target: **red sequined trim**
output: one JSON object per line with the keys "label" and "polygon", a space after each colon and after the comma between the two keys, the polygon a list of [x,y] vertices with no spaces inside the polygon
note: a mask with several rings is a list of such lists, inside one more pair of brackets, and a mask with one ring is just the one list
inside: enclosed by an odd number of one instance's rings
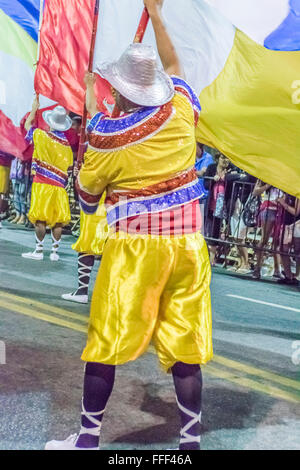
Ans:
{"label": "red sequined trim", "polygon": [[106,200],[106,204],[110,205],[114,205],[118,203],[120,198],[124,198],[131,199],[142,197],[146,198],[154,195],[168,192],[174,190],[192,182],[197,179],[197,175],[194,167],[192,170],[186,171],[182,173],[178,176],[171,179],[148,187],[143,189],[120,192],[114,192],[109,195]]}
{"label": "red sequined trim", "polygon": [[182,94],[186,97],[187,97],[190,103],[192,104],[191,98],[188,92],[185,88],[177,86],[175,87],[175,91],[176,91]]}
{"label": "red sequined trim", "polygon": [[50,178],[45,177],[40,175],[35,175],[33,181],[35,183],[46,184],[57,187],[64,188],[64,185]]}
{"label": "red sequined trim", "polygon": [[118,149],[133,144],[135,144],[158,132],[161,128],[168,120],[172,116],[173,108],[171,101],[165,105],[161,107],[160,111],[152,117],[151,117],[142,124],[134,128],[121,133],[117,135],[109,136],[98,135],[93,133],[89,134],[89,142],[92,147],[100,149],[111,150]]}
{"label": "red sequined trim", "polygon": [[97,204],[99,201],[101,197],[101,195],[92,195],[84,191],[80,186],[78,179],[77,179],[75,183],[75,186],[77,191],[79,195],[83,200],[89,204]]}
{"label": "red sequined trim", "polygon": [[68,177],[66,173],[63,172],[54,166],[47,163],[39,160],[37,159],[33,159],[33,162],[37,162],[35,163],[40,167],[48,170],[54,173],[58,176],[66,180],[67,180]]}

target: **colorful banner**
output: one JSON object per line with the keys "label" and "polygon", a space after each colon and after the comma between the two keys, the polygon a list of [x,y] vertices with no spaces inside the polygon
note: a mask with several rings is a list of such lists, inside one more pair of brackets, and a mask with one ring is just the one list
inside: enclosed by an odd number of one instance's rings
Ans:
{"label": "colorful banner", "polygon": [[[222,151],[237,165],[257,177],[289,193],[299,196],[300,158],[299,154],[300,142],[300,58],[299,45],[296,40],[299,36],[299,16],[300,0],[210,0],[165,0],[163,13],[166,23],[184,67],[187,80],[195,89],[200,98],[202,108],[197,133],[198,140]],[[126,47],[131,42],[143,8],[143,2],[139,0],[102,0],[95,54],[94,70],[103,62],[117,60]],[[144,39],[144,43],[155,45],[154,33],[150,24]]]}
{"label": "colorful banner", "polygon": [[[95,0],[78,0],[74,3],[67,0],[50,0],[45,5],[40,46],[40,58],[35,79],[35,87],[38,92],[57,102],[69,110],[81,115],[83,111],[85,93],[84,76],[88,68],[89,57],[92,35]],[[104,83],[100,83],[98,92],[99,98],[99,105],[102,106],[103,99],[110,94],[109,86]]]}
{"label": "colorful banner", "polygon": [[[34,97],[34,81],[35,65],[37,58],[39,15],[40,0],[28,0],[24,1],[12,0],[0,0],[0,150],[23,159],[28,157],[23,155],[27,145],[24,141],[22,132],[20,128],[20,123],[24,116],[31,108]],[[49,106],[49,100],[44,100],[41,96],[41,107]]]}

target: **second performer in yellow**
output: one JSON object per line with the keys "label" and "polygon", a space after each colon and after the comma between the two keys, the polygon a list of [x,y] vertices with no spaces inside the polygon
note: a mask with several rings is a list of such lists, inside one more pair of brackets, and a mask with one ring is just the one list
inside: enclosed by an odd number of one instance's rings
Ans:
{"label": "second performer in yellow", "polygon": [[34,102],[32,111],[29,116],[24,126],[28,132],[27,137],[27,141],[33,141],[34,145],[34,151],[32,165],[33,182],[32,189],[30,210],[28,216],[29,220],[35,225],[36,237],[36,247],[33,252],[23,253],[22,256],[27,259],[42,260],[44,256],[43,249],[47,225],[52,229],[52,250],[50,256],[51,261],[58,261],[59,258],[58,251],[61,239],[62,231],[63,226],[69,223],[71,219],[69,203],[66,187],[68,180],[68,170],[73,166],[73,153],[68,141],[64,132],[71,128],[72,122],[64,108],[60,106],[51,111],[45,111],[42,116],[51,129],[47,132],[43,130],[34,128],[33,124],[39,105],[37,97]]}

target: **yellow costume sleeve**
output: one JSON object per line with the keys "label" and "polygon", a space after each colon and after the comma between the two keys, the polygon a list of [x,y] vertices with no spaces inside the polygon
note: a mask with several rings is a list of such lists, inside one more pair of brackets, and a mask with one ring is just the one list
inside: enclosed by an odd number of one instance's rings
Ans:
{"label": "yellow costume sleeve", "polygon": [[107,186],[111,183],[114,178],[114,173],[110,171],[112,154],[101,153],[93,151],[92,149],[88,149],[85,155],[85,160],[77,179],[76,185],[79,197],[80,206],[84,213],[89,214],[94,214],[97,210],[100,199]]}

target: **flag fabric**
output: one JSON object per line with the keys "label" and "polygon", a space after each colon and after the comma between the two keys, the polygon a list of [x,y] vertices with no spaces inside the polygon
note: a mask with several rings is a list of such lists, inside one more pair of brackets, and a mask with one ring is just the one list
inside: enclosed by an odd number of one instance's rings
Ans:
{"label": "flag fabric", "polygon": [[300,51],[300,0],[242,0],[225,0],[207,0],[208,3],[216,8],[238,28],[258,43],[272,50]]}
{"label": "flag fabric", "polygon": [[91,42],[94,8],[95,0],[78,0],[70,2],[69,0],[52,0],[45,3],[40,43],[40,56],[35,81],[35,86],[38,92],[50,97],[66,108],[82,115],[84,96],[84,85],[83,78],[88,66],[89,50]]}
{"label": "flag fabric", "polygon": [[[208,0],[218,13],[226,16],[230,22],[236,26],[232,48],[226,59],[226,63],[219,75],[208,87],[202,90],[200,97],[202,112],[197,133],[198,139],[209,145],[216,147],[230,158],[236,165],[268,183],[300,198],[300,134],[298,130],[300,125],[300,0],[244,0],[240,2],[233,0]],[[223,31],[219,31],[221,40]]]}
{"label": "flag fabric", "polygon": [[[299,179],[300,175],[300,43],[299,38],[300,0],[210,0],[165,0],[163,13],[166,23],[184,67],[187,80],[194,88],[199,96],[202,109],[197,130],[197,140],[218,149],[229,157],[233,163],[255,176],[289,193],[300,197]],[[139,0],[102,0],[95,52],[95,71],[101,63],[117,59],[132,40],[143,8],[143,2]],[[150,24],[144,39],[145,43],[155,45],[154,33]]]}
{"label": "flag fabric", "polygon": [[38,15],[36,9],[38,1],[27,1],[27,7],[22,6],[21,2],[13,0],[0,0],[0,137],[0,150],[23,159],[23,151],[27,148],[19,126],[22,118],[31,108],[33,96],[34,64],[36,60],[37,48]]}
{"label": "flag fabric", "polygon": [[12,121],[15,126],[19,126],[21,120],[26,113],[31,109],[34,93],[33,87],[34,77],[34,65],[37,59],[37,42],[39,15],[39,0],[29,0],[25,2],[14,0],[0,0],[0,71],[1,95],[0,108],[3,113]]}
{"label": "flag fabric", "polygon": [[[38,92],[57,102],[67,109],[80,115],[83,113],[85,91],[84,76],[88,69],[89,55],[91,45],[95,4],[95,0],[78,0],[71,2],[67,0],[52,0],[45,3],[40,44],[40,56],[35,79],[35,87]],[[98,96],[99,100],[99,105],[104,111],[103,102],[105,98],[112,102],[109,85],[99,78]]]}
{"label": "flag fabric", "polygon": [[[27,159],[26,149],[27,145],[24,140],[20,124],[26,113],[31,110],[32,103],[34,96],[34,82],[35,64],[37,60],[38,36],[40,10],[40,0],[32,0],[21,1],[15,0],[0,0],[0,150],[13,155],[21,159]],[[41,98],[41,107],[49,105],[49,101]]]}
{"label": "flag fabric", "polygon": [[23,153],[26,149],[27,146],[23,137],[22,133],[20,129],[16,128],[10,119],[0,110],[0,151],[4,152],[11,155],[16,156],[23,160]]}
{"label": "flag fabric", "polygon": [[[289,193],[300,197],[300,187],[297,182],[300,172],[300,135],[298,131],[300,123],[300,67],[299,36],[300,0],[206,0],[164,0],[164,18],[184,67],[187,81],[193,86],[200,98],[202,109],[196,136],[199,141],[218,149],[228,156],[235,164],[257,177]],[[36,77],[36,85],[40,92],[57,101],[69,109],[80,114],[83,107],[84,93],[83,77],[88,65],[88,54],[91,37],[95,0],[79,0],[73,3],[66,0],[52,0],[46,2],[42,30],[40,60]],[[94,60],[94,71],[102,63],[117,60],[133,39],[144,7],[143,0],[101,0]],[[100,80],[98,88],[101,104],[105,99],[108,106],[111,99],[108,85]],[[154,32],[150,23],[143,42],[155,45]]]}

